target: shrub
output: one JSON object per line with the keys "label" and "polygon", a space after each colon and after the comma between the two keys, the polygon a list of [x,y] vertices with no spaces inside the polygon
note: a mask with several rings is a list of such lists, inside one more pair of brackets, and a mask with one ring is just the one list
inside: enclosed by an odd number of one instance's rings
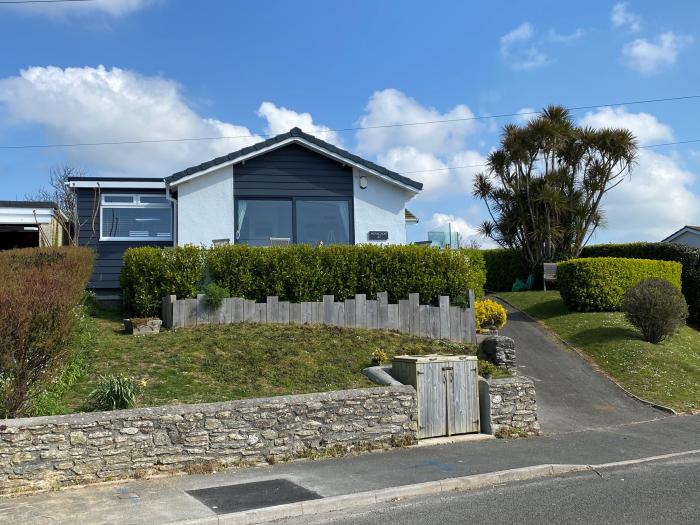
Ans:
{"label": "shrub", "polygon": [[206,306],[210,309],[218,309],[222,305],[224,300],[229,296],[228,291],[215,283],[211,282],[204,286],[202,291],[205,295],[204,300]]}
{"label": "shrub", "polygon": [[[443,250],[418,246],[392,246],[382,247],[370,245],[344,246],[335,245],[316,247],[297,245],[285,247],[250,247],[246,245],[230,245],[205,249],[191,246],[171,249],[147,248],[133,248],[126,251],[121,279],[127,308],[139,315],[153,315],[159,311],[163,296],[175,293],[179,298],[194,297],[206,272],[214,283],[223,288],[232,296],[262,301],[273,294],[284,300],[295,302],[321,300],[323,295],[331,294],[340,301],[360,293],[373,297],[379,292],[387,291],[391,301],[407,298],[409,293],[420,293],[422,303],[437,303],[439,295],[450,295],[454,304],[465,304],[468,290],[473,288],[478,298],[482,295],[485,278],[483,260],[478,250]],[[177,267],[185,266],[185,275],[177,276]]]}
{"label": "shrub", "polygon": [[136,404],[137,399],[141,392],[142,385],[132,378],[121,375],[111,376],[100,376],[96,388],[89,394],[88,401],[88,409],[95,411],[104,411],[133,408]]}
{"label": "shrub", "polygon": [[380,348],[372,352],[371,357],[371,361],[373,365],[378,366],[387,363],[389,359],[387,353],[382,349]]}
{"label": "shrub", "polygon": [[476,301],[475,308],[475,314],[477,326],[478,329],[485,329],[491,327],[499,328],[503,327],[506,323],[507,316],[505,308],[500,304],[492,300],[486,299],[482,300]]}
{"label": "shrub", "polygon": [[94,254],[91,249],[74,247],[56,248],[33,248],[0,252],[0,313],[0,417],[12,417],[32,413],[32,394],[35,387],[57,370],[62,369],[72,356],[68,346],[79,318],[81,297],[92,268]]}
{"label": "shrub", "polygon": [[608,258],[575,259],[557,264],[557,277],[560,293],[564,302],[570,309],[582,311],[608,311],[619,310],[625,293],[632,287],[646,278],[659,278],[667,280],[680,290],[681,284],[681,264],[674,262],[638,259]]}
{"label": "shrub", "polygon": [[679,328],[684,324],[688,314],[687,304],[680,290],[666,280],[660,279],[646,279],[629,289],[623,298],[622,308],[628,321],[640,330],[645,341],[656,344],[676,333]]}
{"label": "shrub", "polygon": [[689,306],[690,322],[700,327],[700,249],[673,243],[630,243],[628,244],[617,244],[597,245],[585,247],[582,252],[581,257],[620,257],[675,261],[681,263],[683,267],[682,274],[682,291]]}
{"label": "shrub", "polygon": [[124,255],[120,279],[124,304],[128,314],[145,317],[160,316],[162,297],[175,293],[179,298],[196,296],[204,277],[204,254],[201,248],[193,246],[174,248],[143,247],[127,249]]}
{"label": "shrub", "polygon": [[509,249],[480,250],[485,263],[486,277],[485,290],[492,291],[511,291],[513,285],[516,279],[525,280],[530,272],[524,258],[519,250]]}

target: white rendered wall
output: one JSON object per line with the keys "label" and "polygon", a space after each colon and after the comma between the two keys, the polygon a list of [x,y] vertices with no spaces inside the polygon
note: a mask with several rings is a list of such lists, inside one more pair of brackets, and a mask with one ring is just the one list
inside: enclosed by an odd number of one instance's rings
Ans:
{"label": "white rendered wall", "polygon": [[235,234],[233,182],[233,166],[227,166],[193,179],[178,186],[177,213],[178,245],[193,244],[210,246],[213,240],[228,239],[233,244]]}
{"label": "white rendered wall", "polygon": [[[405,209],[407,203],[415,194],[403,189],[394,184],[385,181],[373,175],[366,174],[368,185],[364,190],[359,187],[359,177],[365,173],[354,167],[353,172],[353,190],[355,233],[355,244],[369,243],[378,244],[406,244],[406,236]],[[368,241],[368,231],[388,231],[388,241]]]}
{"label": "white rendered wall", "polygon": [[684,232],[672,241],[673,243],[682,244],[693,247],[700,248],[700,234],[696,234],[688,232]]}

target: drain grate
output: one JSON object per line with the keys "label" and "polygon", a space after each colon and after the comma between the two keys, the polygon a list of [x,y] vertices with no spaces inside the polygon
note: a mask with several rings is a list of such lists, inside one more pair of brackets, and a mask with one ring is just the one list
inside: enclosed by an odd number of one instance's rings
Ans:
{"label": "drain grate", "polygon": [[284,479],[274,479],[264,481],[230,485],[185,491],[218,514],[222,514],[285,504],[321,498],[318,494],[288,480]]}

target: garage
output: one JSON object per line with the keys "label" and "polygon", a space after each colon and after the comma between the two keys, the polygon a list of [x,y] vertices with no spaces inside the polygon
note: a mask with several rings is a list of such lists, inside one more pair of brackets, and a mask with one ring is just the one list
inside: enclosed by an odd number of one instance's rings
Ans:
{"label": "garage", "polygon": [[0,201],[0,250],[32,247],[59,246],[64,244],[64,232],[59,220],[60,212],[55,203],[42,201]]}

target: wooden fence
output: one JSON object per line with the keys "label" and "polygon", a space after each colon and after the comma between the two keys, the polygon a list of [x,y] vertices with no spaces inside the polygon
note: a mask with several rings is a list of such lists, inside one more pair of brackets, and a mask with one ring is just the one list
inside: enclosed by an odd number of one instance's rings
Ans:
{"label": "wooden fence", "polygon": [[219,309],[209,309],[204,300],[204,295],[199,295],[194,299],[177,299],[175,295],[164,296],[162,303],[162,318],[164,326],[169,328],[188,327],[206,324],[228,324],[245,321],[250,322],[292,324],[325,324],[342,327],[395,330],[417,336],[438,339],[447,339],[458,342],[476,342],[476,330],[474,310],[474,292],[469,290],[469,308],[451,306],[449,296],[439,296],[439,306],[420,305],[418,293],[409,294],[408,300],[399,300],[397,304],[389,304],[387,292],[377,293],[377,300],[368,300],[365,294],[357,294],[354,299],[347,299],[343,302],[336,302],[333,295],[323,295],[323,301],[295,303],[279,301],[277,296],[268,296],[265,304],[241,298],[226,298]]}

